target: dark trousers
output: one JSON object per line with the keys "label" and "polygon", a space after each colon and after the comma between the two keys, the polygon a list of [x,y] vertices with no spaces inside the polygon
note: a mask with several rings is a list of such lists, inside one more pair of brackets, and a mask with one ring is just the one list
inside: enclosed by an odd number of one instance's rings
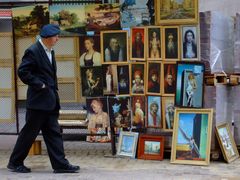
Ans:
{"label": "dark trousers", "polygon": [[60,128],[58,122],[58,117],[59,115],[58,110],[50,111],[33,110],[27,109],[26,116],[26,123],[22,129],[19,135],[15,146],[10,158],[9,162],[15,165],[23,165],[23,162],[27,156],[32,144],[35,140],[41,130],[47,149],[51,163],[53,169],[59,169],[64,167],[69,162],[65,158],[63,143],[62,136],[60,132]]}

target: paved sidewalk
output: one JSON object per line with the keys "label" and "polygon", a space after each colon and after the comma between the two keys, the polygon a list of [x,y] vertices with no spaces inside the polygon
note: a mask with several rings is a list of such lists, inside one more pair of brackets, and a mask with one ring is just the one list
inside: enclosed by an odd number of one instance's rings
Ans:
{"label": "paved sidewalk", "polygon": [[174,165],[170,164],[170,160],[166,159],[162,161],[154,161],[133,159],[116,157],[111,157],[111,148],[110,144],[101,144],[81,142],[64,142],[67,159],[73,164],[81,165],[81,169],[80,173],[72,174],[53,174],[44,143],[43,144],[43,150],[42,155],[29,156],[25,161],[25,165],[32,168],[32,173],[24,174],[13,173],[8,171],[6,167],[12,148],[15,142],[13,137],[8,141],[8,145],[2,146],[4,138],[0,138],[0,162],[0,180],[6,180],[32,179],[39,180],[53,180],[57,179],[72,180],[78,179],[83,180],[123,180],[127,179],[136,180],[145,180],[152,179],[150,180],[160,179],[169,180],[167,179],[188,180],[190,179],[195,180],[235,180],[240,180],[240,159],[230,164],[224,162],[212,161],[209,166]]}

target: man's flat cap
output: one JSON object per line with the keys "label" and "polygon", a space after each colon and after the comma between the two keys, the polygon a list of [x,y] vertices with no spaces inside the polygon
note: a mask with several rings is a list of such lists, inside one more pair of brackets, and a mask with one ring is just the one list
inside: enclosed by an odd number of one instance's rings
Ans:
{"label": "man's flat cap", "polygon": [[40,31],[40,35],[42,38],[46,38],[55,36],[59,34],[60,33],[60,29],[58,25],[52,24],[46,24],[48,25],[44,25]]}

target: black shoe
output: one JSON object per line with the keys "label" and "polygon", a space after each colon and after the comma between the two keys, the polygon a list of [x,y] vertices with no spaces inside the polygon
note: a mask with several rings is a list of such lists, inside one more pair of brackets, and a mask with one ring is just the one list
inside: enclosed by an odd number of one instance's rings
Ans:
{"label": "black shoe", "polygon": [[70,164],[67,164],[64,168],[56,169],[52,172],[57,173],[78,173],[80,169],[80,167],[79,166],[75,166]]}
{"label": "black shoe", "polygon": [[31,169],[26,167],[27,166],[21,165],[16,166],[9,163],[7,166],[8,169],[13,172],[22,173],[30,173],[31,171]]}

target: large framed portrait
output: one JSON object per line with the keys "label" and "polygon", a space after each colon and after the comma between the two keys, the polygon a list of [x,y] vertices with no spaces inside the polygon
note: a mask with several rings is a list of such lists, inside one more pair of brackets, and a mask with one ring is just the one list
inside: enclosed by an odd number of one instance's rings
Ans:
{"label": "large framed portrait", "polygon": [[125,156],[133,158],[135,158],[136,154],[137,145],[138,141],[138,136],[140,135],[136,132],[130,132],[120,131],[119,141],[118,145],[117,154],[119,156]]}
{"label": "large framed portrait", "polygon": [[236,145],[232,134],[228,123],[222,123],[224,124],[217,125],[216,128],[216,132],[217,138],[225,160],[229,163],[230,163],[239,158],[239,153]]}
{"label": "large framed portrait", "polygon": [[198,26],[190,25],[192,26],[188,25],[190,26],[181,26],[181,35],[182,49],[181,47],[182,60],[199,60],[199,31]]}
{"label": "large framed portrait", "polygon": [[167,96],[173,96],[175,95],[176,87],[176,62],[163,62],[162,71],[163,72],[162,79],[163,80],[162,85],[162,95]]}
{"label": "large framed portrait", "polygon": [[111,140],[108,132],[110,132],[110,124],[108,110],[107,108],[108,102],[106,97],[98,97],[94,98],[87,98],[86,101],[87,114],[88,126],[88,132],[90,135],[91,136],[87,136],[87,141],[92,142],[102,142],[100,143],[109,142]]}
{"label": "large framed portrait", "polygon": [[207,165],[209,165],[210,159],[211,138],[212,128],[212,123],[213,109],[198,109],[176,108],[175,113],[174,122],[173,137],[171,155],[171,163],[182,164]]}
{"label": "large framed portrait", "polygon": [[133,96],[132,99],[132,128],[139,129],[144,128],[145,126],[145,119],[146,111],[145,102],[146,104],[145,100],[145,96]]}
{"label": "large framed portrait", "polygon": [[204,86],[204,75],[205,67],[203,63],[197,62],[186,62],[180,61],[182,62],[177,62],[177,82],[176,86],[175,103],[176,106],[185,107],[192,107],[199,108],[203,107],[203,98],[204,92],[203,94]]}
{"label": "large framed portrait", "polygon": [[167,26],[169,27],[164,27],[163,30],[164,39],[163,40],[163,51],[164,53],[163,60],[175,60],[175,61],[180,59],[180,44],[179,27],[177,26]]}
{"label": "large framed portrait", "polygon": [[161,93],[161,62],[152,61],[148,61],[147,64],[147,73],[146,90],[147,91],[146,93],[150,95],[160,95]]}
{"label": "large framed portrait", "polygon": [[198,22],[198,0],[183,1],[175,0],[164,0],[158,1],[160,0],[155,0],[155,17],[156,15],[155,21],[157,25],[162,25],[181,24],[197,24]]}
{"label": "large framed portrait", "polygon": [[79,50],[80,60],[79,58],[80,65],[81,67],[88,66],[86,67],[93,66],[101,66],[101,62],[100,45],[100,37],[99,35],[96,35],[92,36],[80,36],[79,39]]}
{"label": "large framed portrait", "polygon": [[131,28],[130,43],[130,60],[136,60],[145,61],[146,53],[146,48],[145,44],[146,40],[146,28],[144,27],[133,27],[135,28]]}
{"label": "large framed portrait", "polygon": [[145,65],[146,67],[145,63],[140,63],[140,62],[138,63],[131,63],[130,69],[131,71],[131,81],[130,85],[131,95],[144,95],[145,93]]}
{"label": "large framed portrait", "polygon": [[131,126],[131,100],[130,96],[119,96],[117,97],[108,97],[109,106],[108,104],[109,111],[109,115],[112,127],[121,128],[130,128]]}
{"label": "large framed portrait", "polygon": [[150,60],[161,60],[162,58],[162,51],[161,53],[162,47],[162,28],[159,26],[148,26],[147,29],[147,46],[148,44],[147,51],[147,59]]}
{"label": "large framed portrait", "polygon": [[147,110],[148,108],[147,113],[147,127],[156,128],[162,128],[162,124],[161,103],[161,97],[159,96],[148,96],[147,99]]}
{"label": "large framed portrait", "polygon": [[103,94],[106,95],[116,95],[117,93],[118,84],[117,73],[117,65],[113,64],[106,64],[102,65],[102,71],[103,75],[102,73],[103,81]]}
{"label": "large framed portrait", "polygon": [[128,61],[128,31],[122,30],[114,30],[110,31],[101,31],[101,47],[102,63],[109,64],[114,64],[127,63]]}
{"label": "large framed portrait", "polygon": [[168,97],[164,96],[163,98],[162,96],[162,115],[163,129],[166,131],[173,131],[174,119],[175,106],[174,103],[174,97],[170,96]]}
{"label": "large framed portrait", "polygon": [[138,145],[138,159],[153,160],[163,160],[164,146],[164,137],[162,136],[143,135],[142,135],[140,135]]}
{"label": "large framed portrait", "polygon": [[96,66],[94,67],[81,67],[81,74],[82,92],[82,96],[93,97],[99,96],[103,96],[103,87],[102,70],[102,66]]}
{"label": "large framed portrait", "polygon": [[130,81],[130,74],[129,76],[130,72],[128,63],[123,65],[118,65],[117,67],[117,71],[118,87],[118,95],[129,95],[130,93],[130,89],[129,85]]}

